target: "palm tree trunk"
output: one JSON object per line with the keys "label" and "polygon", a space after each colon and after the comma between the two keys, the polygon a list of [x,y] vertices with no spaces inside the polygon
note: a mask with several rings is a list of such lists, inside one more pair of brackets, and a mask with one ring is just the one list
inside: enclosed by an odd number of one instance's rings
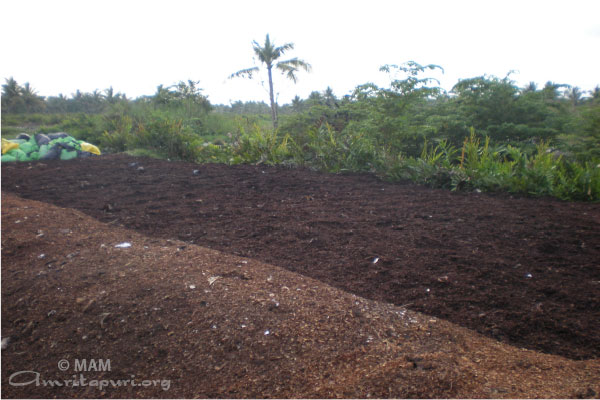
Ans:
{"label": "palm tree trunk", "polygon": [[268,66],[268,77],[269,81],[270,97],[271,113],[273,125],[274,129],[277,129],[278,126],[277,113],[276,105],[274,99],[274,93],[272,77],[272,70],[271,66]]}

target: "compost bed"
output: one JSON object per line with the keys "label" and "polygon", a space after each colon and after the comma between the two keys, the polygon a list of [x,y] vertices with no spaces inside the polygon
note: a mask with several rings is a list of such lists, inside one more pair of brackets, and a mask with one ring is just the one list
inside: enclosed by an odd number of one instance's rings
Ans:
{"label": "compost bed", "polygon": [[205,165],[113,155],[81,160],[2,164],[2,190],[27,198],[79,210],[99,220],[161,238],[171,238],[266,262],[316,279],[365,298],[396,304],[459,324],[509,344],[576,359],[599,358],[600,349],[600,205],[544,199],[518,198],[436,190],[409,184],[391,184],[367,174],[326,174],[303,169],[249,165]]}
{"label": "compost bed", "polygon": [[[589,398],[595,398],[600,391],[600,359],[574,360],[510,346],[448,322],[387,303],[368,300],[279,267],[171,239],[154,238],[131,230],[101,222],[78,211],[26,199],[4,192],[2,200],[2,398]],[[92,367],[91,360],[109,363],[110,368]],[[88,368],[77,367],[78,361],[87,360]],[[39,381],[30,380],[33,374],[40,374]]]}

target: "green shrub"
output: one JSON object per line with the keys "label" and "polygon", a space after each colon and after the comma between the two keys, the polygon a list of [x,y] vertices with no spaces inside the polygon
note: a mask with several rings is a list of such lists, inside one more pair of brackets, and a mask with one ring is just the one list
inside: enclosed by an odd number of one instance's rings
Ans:
{"label": "green shrub", "polygon": [[242,132],[235,141],[231,145],[233,155],[238,161],[249,163],[266,163],[271,165],[289,161],[293,156],[290,151],[288,143],[290,139],[289,135],[280,135],[279,131],[270,129],[265,130],[260,128],[258,125],[254,125],[252,129],[247,133],[242,127]]}
{"label": "green shrub", "polygon": [[333,172],[348,171],[375,171],[380,165],[380,160],[375,146],[364,133],[346,132],[339,132],[328,123],[324,123],[318,128],[314,127],[308,130],[307,135],[303,140],[303,146],[294,139],[294,153],[296,162],[303,165],[309,165],[325,171]]}
{"label": "green shrub", "polygon": [[103,133],[98,142],[101,148],[106,152],[122,152],[129,148],[133,141],[134,134],[133,131],[133,121],[131,117],[127,116],[121,116],[110,120],[109,120],[111,127]]}

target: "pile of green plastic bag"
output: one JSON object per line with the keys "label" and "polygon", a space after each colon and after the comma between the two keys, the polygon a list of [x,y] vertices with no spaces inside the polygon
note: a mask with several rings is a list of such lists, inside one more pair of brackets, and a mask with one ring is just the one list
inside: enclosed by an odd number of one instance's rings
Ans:
{"label": "pile of green plastic bag", "polygon": [[10,140],[2,139],[2,162],[23,161],[50,160],[54,159],[67,160],[79,157],[88,157],[94,155],[100,155],[100,150],[95,146],[86,142],[76,139],[63,132],[59,133],[47,134],[36,134],[33,138],[26,134],[21,134],[15,139]]}

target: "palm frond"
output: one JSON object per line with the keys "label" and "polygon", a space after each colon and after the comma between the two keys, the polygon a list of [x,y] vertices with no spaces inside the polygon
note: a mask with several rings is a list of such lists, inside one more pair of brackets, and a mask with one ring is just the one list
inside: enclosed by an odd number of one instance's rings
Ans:
{"label": "palm frond", "polygon": [[295,73],[302,69],[308,72],[312,71],[311,70],[311,65],[297,58],[292,59],[283,61],[277,63],[276,68],[280,70],[284,74],[291,80],[296,84],[297,80]]}
{"label": "palm frond", "polygon": [[295,74],[298,70],[299,69],[291,65],[282,63],[278,63],[276,67],[278,69],[284,74],[288,77],[287,78],[291,80],[295,83],[297,82],[297,78]]}
{"label": "palm frond", "polygon": [[246,77],[250,79],[252,79],[254,73],[258,72],[260,68],[256,67],[251,67],[253,68],[244,69],[236,72],[232,74],[227,79],[231,79],[239,77]]}
{"label": "palm frond", "polygon": [[273,50],[274,55],[276,56],[275,59],[279,58],[280,57],[285,54],[286,51],[295,49],[294,48],[294,44],[292,43],[287,43],[283,45],[275,48]]}
{"label": "palm frond", "polygon": [[304,61],[297,58],[293,58],[291,59],[279,62],[278,65],[288,65],[297,69],[302,69],[306,71],[306,72],[310,72],[312,70],[312,66],[308,63]]}

